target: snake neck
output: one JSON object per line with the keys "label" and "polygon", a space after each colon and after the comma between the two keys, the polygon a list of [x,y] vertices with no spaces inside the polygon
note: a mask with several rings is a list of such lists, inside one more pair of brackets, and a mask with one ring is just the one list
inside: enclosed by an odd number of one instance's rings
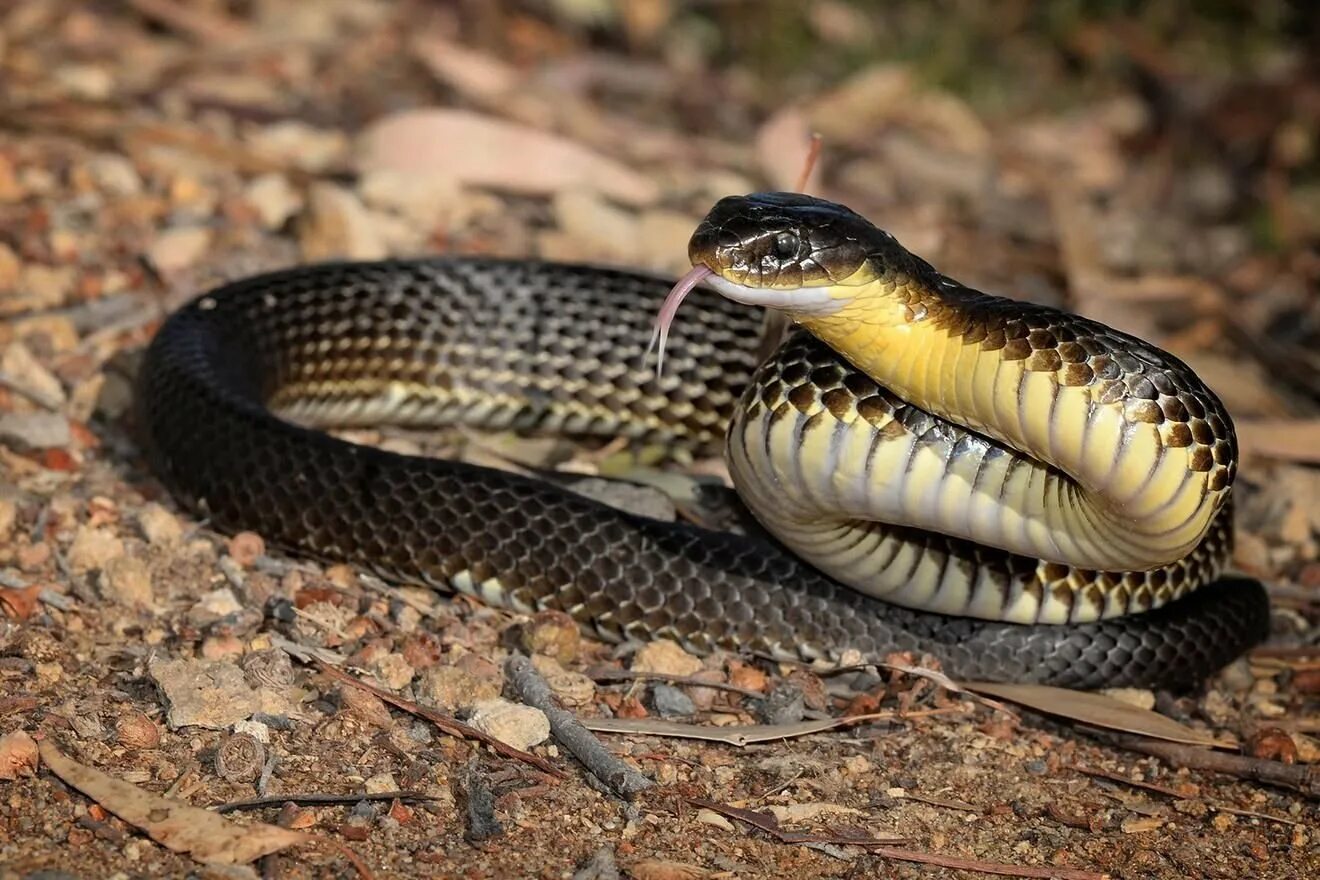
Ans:
{"label": "snake neck", "polygon": [[1077,316],[979,293],[942,276],[923,263],[906,271],[877,272],[874,280],[839,291],[835,297],[844,304],[830,314],[798,314],[793,318],[860,370],[916,407],[1012,447],[1068,475],[1088,501],[1089,517],[1107,521],[1106,531],[1123,538],[1123,555],[1108,560],[1103,553],[1087,563],[1099,567],[1151,568],[1188,552],[1202,540],[1227,496],[1233,473],[1233,429],[1217,398],[1177,359],[1139,341]]}

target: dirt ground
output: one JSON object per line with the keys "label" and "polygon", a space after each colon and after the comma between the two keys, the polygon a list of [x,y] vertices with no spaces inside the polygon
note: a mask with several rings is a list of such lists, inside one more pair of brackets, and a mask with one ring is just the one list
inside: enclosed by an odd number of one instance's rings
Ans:
{"label": "dirt ground", "polygon": [[[1303,4],[1218,4],[1212,17],[1176,0],[1111,7],[1142,11],[1088,19],[1072,4],[924,4],[544,0],[540,2],[153,0],[86,3],[40,0],[0,7],[0,878],[258,877],[823,878],[847,877],[1304,878],[1320,874],[1320,142],[1319,25]],[[1194,694],[1116,694],[1226,743],[1220,772],[1120,747],[1080,721],[1068,700],[1009,712],[908,673],[875,668],[854,679],[741,658],[592,643],[550,615],[531,619],[266,552],[259,535],[221,535],[183,514],[149,473],[131,429],[132,378],[143,347],[168,311],[219,280],[303,261],[451,252],[536,256],[684,271],[687,237],[711,203],[727,193],[794,188],[811,132],[825,140],[811,192],[849,204],[948,274],[983,289],[1066,307],[1150,339],[1189,362],[1226,401],[1241,437],[1236,567],[1268,583],[1274,614],[1272,639]],[[629,802],[602,790],[504,687],[505,658],[529,650],[560,702],[582,718],[611,718],[636,732],[599,734],[608,750],[656,783]],[[509,467],[560,465],[588,475],[650,474],[654,450],[590,449],[557,439],[356,430],[352,439]],[[336,666],[528,748],[535,764],[441,729],[336,678]],[[668,736],[659,722],[727,727],[871,714],[845,727],[743,745]],[[163,831],[162,795],[198,807],[264,800]],[[282,828],[314,836],[291,847]]]}

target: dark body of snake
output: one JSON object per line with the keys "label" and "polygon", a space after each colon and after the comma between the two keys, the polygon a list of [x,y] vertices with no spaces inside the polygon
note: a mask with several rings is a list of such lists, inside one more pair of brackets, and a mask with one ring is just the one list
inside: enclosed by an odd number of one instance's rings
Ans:
{"label": "dark body of snake", "polygon": [[[630,436],[712,451],[721,447],[729,419],[755,372],[760,315],[710,292],[697,291],[674,335],[663,379],[638,365],[655,310],[672,283],[645,274],[534,261],[455,257],[422,260],[311,265],[240,280],[198,297],[169,317],[151,344],[139,379],[138,414],[153,468],[178,500],[222,530],[251,529],[292,552],[356,564],[388,580],[461,590],[487,602],[521,610],[559,608],[605,640],[671,638],[698,652],[721,648],[781,658],[837,659],[850,648],[869,660],[902,650],[931,653],[958,679],[1049,683],[1073,687],[1194,685],[1262,638],[1268,627],[1268,605],[1258,582],[1224,578],[1152,611],[1075,625],[1019,624],[911,610],[864,595],[824,575],[766,535],[725,533],[628,514],[544,481],[465,463],[402,455],[337,439],[308,425],[379,423],[434,425],[459,421],[497,427]],[[1014,570],[1036,563],[937,535],[928,548],[950,565]],[[778,356],[845,365],[827,346],[798,333]],[[903,539],[920,547],[925,535],[914,531]]]}

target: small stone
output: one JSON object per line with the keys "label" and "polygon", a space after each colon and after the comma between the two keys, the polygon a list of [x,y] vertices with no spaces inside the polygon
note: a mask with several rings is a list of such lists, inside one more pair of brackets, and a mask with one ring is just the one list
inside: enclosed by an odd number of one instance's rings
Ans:
{"label": "small stone", "polygon": [[124,156],[112,153],[102,153],[89,158],[85,166],[98,188],[109,194],[119,196],[132,196],[142,192],[143,182],[134,164]]}
{"label": "small stone", "polygon": [[499,697],[501,687],[500,681],[491,679],[479,678],[466,670],[453,666],[435,666],[423,672],[416,688],[419,700],[426,704],[452,711],[465,711],[477,703]]}
{"label": "small stone", "polygon": [[161,741],[161,732],[158,724],[143,712],[133,709],[129,709],[115,721],[116,736],[118,743],[126,748],[134,750],[144,750],[157,748]]}
{"label": "small stone", "polygon": [[205,254],[211,243],[212,233],[210,229],[203,227],[179,227],[162,232],[148,249],[147,256],[155,268],[166,276],[175,274],[191,267]]}
{"label": "small stone", "polygon": [[682,647],[673,641],[662,639],[644,644],[632,660],[631,669],[636,672],[647,672],[678,677],[693,675],[702,668],[700,659],[684,651]]}
{"label": "small stone", "polygon": [[394,726],[394,720],[385,703],[378,697],[360,688],[346,684],[340,687],[340,698],[342,710],[349,715],[371,726],[388,729]]}
{"label": "small stone", "polygon": [[367,794],[382,794],[392,792],[396,792],[400,790],[399,786],[393,775],[388,772],[383,772],[374,775],[366,779],[364,783],[364,789]]}
{"label": "small stone", "polygon": [[108,599],[130,608],[150,608],[153,603],[153,585],[149,569],[144,561],[134,556],[124,555],[109,559],[100,570],[99,583],[101,593]]}
{"label": "small stone", "polygon": [[206,637],[201,644],[200,655],[204,658],[210,660],[219,660],[241,657],[244,649],[243,642],[235,636],[226,634],[213,634]]}
{"label": "small stone", "polygon": [[793,682],[785,681],[774,687],[765,699],[752,701],[752,709],[764,724],[791,724],[802,720],[805,713],[805,704],[803,690]]}
{"label": "small stone", "polygon": [[870,773],[873,765],[865,756],[859,755],[847,757],[843,763],[844,769],[849,775],[858,776],[863,776]]}
{"label": "small stone", "polygon": [[549,720],[541,710],[501,699],[491,699],[476,703],[468,722],[473,727],[514,748],[525,750],[547,739],[550,734]]}
{"label": "small stone", "polygon": [[265,544],[260,535],[250,531],[243,531],[235,534],[227,541],[227,553],[239,565],[244,568],[250,568],[260,558],[265,555]]}
{"label": "small stone", "polygon": [[240,665],[249,684],[257,688],[265,688],[282,689],[290,687],[294,684],[294,670],[289,656],[282,650],[274,648],[250,652],[240,660]]}
{"label": "small stone", "polygon": [[567,614],[561,611],[543,611],[534,615],[531,625],[524,630],[523,644],[530,654],[549,656],[561,664],[571,663],[576,657],[581,643],[580,630],[576,622]]}
{"label": "small stone", "polygon": [[14,532],[18,513],[18,506],[15,500],[8,497],[0,496],[0,542],[8,541]]}
{"label": "small stone", "polygon": [[731,685],[745,689],[764,693],[768,685],[768,679],[765,673],[753,665],[735,659],[728,662],[729,681]]}
{"label": "small stone", "polygon": [[349,141],[342,132],[332,129],[319,129],[298,120],[285,120],[267,125],[251,134],[248,139],[253,149],[263,156],[282,165],[286,165],[313,172],[325,171],[345,160]]}
{"label": "small stone", "polygon": [[36,743],[28,733],[22,730],[17,730],[0,737],[0,780],[13,781],[20,777],[34,777],[39,764],[39,751]]}
{"label": "small stone", "polygon": [[639,230],[636,218],[633,214],[610,205],[597,193],[585,188],[572,188],[557,192],[553,198],[553,208],[558,227],[572,239],[614,258],[628,260],[635,259],[639,249],[638,244]]}
{"label": "small stone", "polygon": [[67,557],[71,569],[77,573],[85,573],[94,569],[104,568],[110,561],[123,555],[125,551],[123,543],[110,529],[80,525],[70,546]]}
{"label": "small stone", "polygon": [[722,815],[706,808],[702,808],[695,815],[695,819],[699,822],[730,832],[735,830],[733,825]]}
{"label": "small stone", "polygon": [[254,207],[263,226],[269,230],[279,229],[303,207],[303,199],[300,193],[291,186],[284,175],[272,172],[259,176],[248,185],[244,193],[244,198]]}
{"label": "small stone", "polygon": [[137,523],[143,535],[149,543],[159,546],[171,546],[177,544],[183,537],[183,526],[176,516],[160,504],[152,502],[143,506],[137,516]]}
{"label": "small stone", "polygon": [[205,627],[228,615],[235,614],[243,609],[243,605],[229,587],[223,587],[208,592],[187,611],[187,619],[197,627]]}
{"label": "small stone", "polygon": [[389,653],[376,658],[370,665],[371,672],[390,690],[399,691],[405,688],[411,683],[416,671],[400,653]]}
{"label": "small stone", "polygon": [[68,447],[73,440],[67,417],[59,413],[42,411],[26,413],[6,413],[0,416],[0,443],[8,444],[21,451],[61,448]]}
{"label": "small stone", "polygon": [[215,757],[215,771],[218,776],[230,782],[251,782],[258,778],[266,761],[266,751],[263,745],[254,737],[246,733],[236,733],[227,737],[217,749]]}
{"label": "small stone", "polygon": [[653,708],[658,715],[665,718],[690,716],[696,713],[696,706],[690,697],[680,689],[673,686],[656,682],[650,689]]}
{"label": "small stone", "polygon": [[[67,401],[64,389],[58,378],[37,360],[27,345],[20,341],[13,341],[4,346],[0,359],[0,370],[15,384],[46,407],[58,410]],[[67,437],[69,431],[66,419],[63,429]]]}
{"label": "small stone", "polygon": [[552,658],[538,655],[532,657],[533,666],[544,679],[550,688],[566,708],[578,708],[589,704],[595,696],[595,683],[583,674],[566,670]]}
{"label": "small stone", "polygon": [[270,729],[268,725],[260,721],[248,719],[233,724],[233,733],[238,734],[247,734],[263,745],[270,745]]}
{"label": "small stone", "polygon": [[1263,727],[1252,734],[1248,741],[1247,750],[1252,756],[1259,759],[1277,761],[1286,764],[1296,764],[1298,756],[1297,745],[1286,731],[1275,727]]}
{"label": "small stone", "polygon": [[340,258],[364,260],[379,259],[386,255],[387,249],[380,238],[375,220],[367,209],[350,190],[328,183],[319,183],[311,187],[308,208],[299,227],[299,240],[303,256],[309,260],[322,260]]}
{"label": "small stone", "polygon": [[167,722],[171,729],[194,726],[216,729],[225,729],[263,709],[259,696],[247,683],[240,668],[231,662],[202,660],[159,660],[150,664],[148,671],[169,704]]}

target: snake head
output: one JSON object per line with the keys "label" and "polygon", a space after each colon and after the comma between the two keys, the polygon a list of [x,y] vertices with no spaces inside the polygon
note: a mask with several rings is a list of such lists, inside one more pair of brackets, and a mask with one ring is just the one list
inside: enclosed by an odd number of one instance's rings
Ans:
{"label": "snake head", "polygon": [[829,289],[871,279],[865,270],[869,251],[866,242],[875,240],[878,230],[863,217],[842,205],[798,193],[775,192],[725,197],[712,208],[691,237],[688,250],[692,265],[711,269],[707,283],[726,296],[743,303],[780,308],[790,312],[813,312],[828,308],[839,295]]}

